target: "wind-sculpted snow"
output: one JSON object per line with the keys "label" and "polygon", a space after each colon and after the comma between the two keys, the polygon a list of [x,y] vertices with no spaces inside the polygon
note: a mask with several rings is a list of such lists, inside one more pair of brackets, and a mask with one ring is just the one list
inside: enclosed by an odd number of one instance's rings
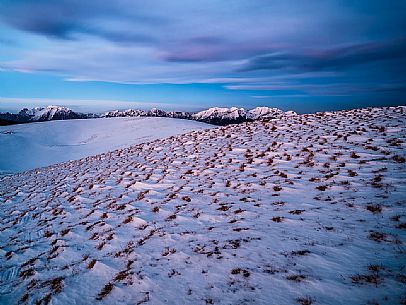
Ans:
{"label": "wind-sculpted snow", "polygon": [[404,107],[355,110],[323,114],[286,116],[276,120],[258,121],[193,132],[19,174],[0,178],[0,304],[303,304],[400,304],[405,302],[406,182],[405,152],[406,118]]}

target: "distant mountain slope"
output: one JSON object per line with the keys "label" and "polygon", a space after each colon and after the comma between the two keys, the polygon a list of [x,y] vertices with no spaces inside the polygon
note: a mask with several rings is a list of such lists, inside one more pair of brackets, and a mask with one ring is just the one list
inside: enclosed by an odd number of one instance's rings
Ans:
{"label": "distant mountain slope", "polygon": [[255,304],[264,305],[297,304],[403,304],[405,300],[406,186],[406,107],[360,109],[348,111],[293,116],[195,131],[11,176],[0,178],[0,301],[1,305],[18,304],[221,304]]}

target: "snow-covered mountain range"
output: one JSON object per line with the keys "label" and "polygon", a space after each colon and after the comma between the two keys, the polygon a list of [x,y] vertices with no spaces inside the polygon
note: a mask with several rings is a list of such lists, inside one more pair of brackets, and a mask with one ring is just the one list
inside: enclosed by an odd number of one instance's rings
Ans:
{"label": "snow-covered mountain range", "polygon": [[23,108],[19,113],[15,114],[7,112],[8,113],[0,113],[0,119],[3,120],[8,121],[11,123],[19,123],[36,122],[56,120],[81,119],[99,117],[98,115],[92,114],[85,114],[74,111],[66,107],[58,106],[51,106],[53,105],[45,107],[36,107],[31,109]]}
{"label": "snow-covered mountain range", "polygon": [[171,111],[167,112],[156,108],[152,108],[152,109],[147,111],[136,109],[130,109],[122,111],[117,110],[105,112],[105,113],[99,116],[103,117],[158,117],[167,117],[171,118],[190,119],[192,118],[192,112],[179,112]]}
{"label": "snow-covered mountain range", "polygon": [[297,114],[292,111],[284,112],[280,109],[267,107],[258,107],[247,111],[243,108],[238,108],[234,107],[228,108],[211,108],[197,113],[176,111],[165,111],[155,108],[147,111],[136,109],[130,109],[122,111],[117,110],[106,112],[102,114],[87,114],[76,112],[66,107],[56,106],[50,106],[46,107],[38,107],[31,109],[26,108],[22,110],[17,114],[5,113],[0,113],[0,120],[4,120],[5,123],[22,123],[42,121],[75,119],[121,117],[165,117],[201,121],[207,123],[218,125],[227,125],[227,124],[266,119],[274,119]]}
{"label": "snow-covered mountain range", "polygon": [[253,109],[247,111],[243,108],[231,107],[233,108],[220,108],[216,107],[203,111],[197,113],[192,116],[195,120],[201,121],[218,125],[226,125],[232,123],[238,123],[242,122],[259,120],[268,119],[272,119],[283,118],[281,117],[296,115],[296,113],[292,111],[285,112],[277,108],[263,107],[257,107]]}

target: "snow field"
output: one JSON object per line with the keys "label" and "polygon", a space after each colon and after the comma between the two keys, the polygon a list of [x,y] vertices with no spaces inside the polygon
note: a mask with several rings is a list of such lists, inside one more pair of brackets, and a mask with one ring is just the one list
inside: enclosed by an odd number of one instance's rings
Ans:
{"label": "snow field", "polygon": [[406,184],[405,157],[406,119],[404,107],[366,109],[288,117],[267,122],[255,122],[191,132],[77,160],[0,178],[0,304],[30,304],[40,301],[44,304],[343,304],[399,304],[405,301]]}

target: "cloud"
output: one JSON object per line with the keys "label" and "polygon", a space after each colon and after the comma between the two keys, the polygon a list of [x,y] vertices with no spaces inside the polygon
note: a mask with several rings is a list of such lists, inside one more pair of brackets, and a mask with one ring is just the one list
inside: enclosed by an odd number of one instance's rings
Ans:
{"label": "cloud", "polygon": [[[140,42],[152,40],[144,33],[142,33],[142,28],[165,24],[168,19],[164,16],[156,16],[152,13],[149,13],[142,10],[142,5],[134,3],[133,1],[119,0],[114,3],[109,1],[103,2],[92,0],[83,1],[75,0],[41,0],[33,1],[23,0],[9,1],[5,0],[0,3],[0,20],[13,27],[21,30],[53,38],[62,39],[75,39],[82,34],[97,36],[109,40],[119,42]],[[141,31],[137,31],[138,27]]]}
{"label": "cloud", "polygon": [[[254,84],[250,85],[227,85],[226,87],[231,90],[258,91],[265,91],[277,96],[350,96],[368,93],[401,92],[406,93],[406,86],[402,83],[391,83],[381,84],[369,83],[361,84],[347,83],[315,84],[297,84],[287,81],[288,82],[274,85],[258,85]],[[265,98],[270,97],[270,95],[255,95],[254,98]]]}
{"label": "cloud", "polygon": [[[383,84],[394,86],[390,91],[405,79],[404,67],[406,63],[406,22],[402,12],[406,9],[406,2],[401,0],[385,1],[372,0],[367,3],[345,0],[317,1],[209,0],[199,4],[193,1],[127,0],[106,1],[90,0],[0,0],[0,40],[3,48],[0,52],[0,66],[4,69],[58,75],[74,81],[100,81],[131,84],[155,84],[166,83],[177,84],[200,83],[217,84],[230,90],[283,91],[288,95],[293,90],[300,91],[293,94],[349,94],[363,90],[373,90]],[[24,34],[12,35],[14,43],[8,41],[4,32],[11,28]],[[259,93],[254,96],[265,96],[269,95]]]}
{"label": "cloud", "polygon": [[326,50],[304,50],[300,53],[283,53],[277,52],[259,56],[249,60],[248,62],[240,71],[268,70],[287,69],[295,71],[309,72],[322,70],[339,71],[358,65],[390,60],[406,59],[406,37],[394,40],[379,42],[371,42],[352,45],[348,46],[331,48]]}

